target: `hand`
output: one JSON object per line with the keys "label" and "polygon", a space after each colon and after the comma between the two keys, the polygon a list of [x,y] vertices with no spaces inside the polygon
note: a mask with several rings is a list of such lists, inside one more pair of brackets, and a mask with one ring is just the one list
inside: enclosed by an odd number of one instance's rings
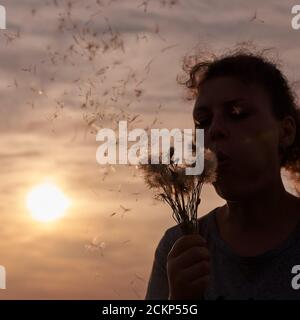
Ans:
{"label": "hand", "polygon": [[209,283],[210,265],[210,255],[205,239],[198,235],[192,234],[194,235],[185,235],[178,239],[174,244],[167,257],[167,268],[169,287],[169,300],[185,299],[189,300],[194,299],[201,299]]}

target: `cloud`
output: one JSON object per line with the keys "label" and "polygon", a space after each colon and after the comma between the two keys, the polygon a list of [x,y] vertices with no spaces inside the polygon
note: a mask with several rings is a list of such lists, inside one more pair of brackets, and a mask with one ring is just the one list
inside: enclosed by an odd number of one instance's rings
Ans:
{"label": "cloud", "polygon": [[[155,126],[188,127],[192,125],[192,104],[183,101],[183,87],[177,84],[176,77],[181,70],[182,57],[196,46],[221,53],[227,48],[233,48],[236,42],[252,40],[261,47],[275,46],[283,57],[288,76],[298,79],[298,33],[290,29],[290,10],[292,2],[273,1],[263,4],[257,0],[248,4],[235,0],[229,2],[192,0],[179,2],[171,8],[151,0],[145,13],[140,1],[115,1],[100,7],[93,0],[76,2],[71,12],[72,23],[68,18],[68,11],[62,0],[57,8],[52,1],[25,1],[7,0],[2,2],[8,10],[8,31],[0,33],[2,41],[0,83],[0,168],[1,172],[0,191],[0,241],[1,263],[7,267],[8,281],[4,299],[117,299],[133,299],[144,296],[146,283],[137,279],[135,273],[148,280],[156,245],[166,229],[174,224],[168,206],[153,202],[152,195],[131,167],[117,166],[113,170],[99,166],[96,162],[95,156],[98,145],[95,139],[95,133],[87,123],[93,118],[98,126],[115,127],[119,119],[138,114],[143,122],[135,125],[150,125],[157,118]],[[24,204],[29,188],[51,176],[70,198],[74,204],[62,220],[48,226],[42,225],[32,220]],[[215,207],[224,203],[210,186],[204,189],[199,215],[205,214]],[[98,236],[107,244],[102,258],[100,251],[87,251],[84,246]],[[249,21],[257,8],[257,20]],[[132,209],[124,215],[121,206]],[[123,41],[125,50],[119,45]]]}

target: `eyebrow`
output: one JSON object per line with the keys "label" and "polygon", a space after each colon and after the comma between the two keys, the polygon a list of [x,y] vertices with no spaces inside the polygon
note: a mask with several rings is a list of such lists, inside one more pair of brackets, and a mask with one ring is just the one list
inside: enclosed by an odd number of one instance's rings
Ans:
{"label": "eyebrow", "polygon": [[[222,104],[225,108],[230,106],[235,103],[240,102],[246,101],[242,98],[234,98],[236,99],[231,99],[223,102]],[[196,103],[196,105],[195,110],[197,111],[201,110],[206,111],[210,109],[210,105],[206,104],[201,105]]]}

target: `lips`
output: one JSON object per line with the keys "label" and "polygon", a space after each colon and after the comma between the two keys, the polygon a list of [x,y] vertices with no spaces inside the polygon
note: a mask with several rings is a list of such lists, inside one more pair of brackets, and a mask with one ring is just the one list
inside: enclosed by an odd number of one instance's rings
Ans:
{"label": "lips", "polygon": [[224,152],[220,151],[217,151],[216,154],[216,156],[219,162],[222,162],[229,159],[229,155],[228,157]]}
{"label": "lips", "polygon": [[225,153],[221,151],[217,151],[216,154],[216,155],[218,162],[218,167],[223,168],[226,166],[228,166],[230,164],[230,160],[229,156],[225,154]]}

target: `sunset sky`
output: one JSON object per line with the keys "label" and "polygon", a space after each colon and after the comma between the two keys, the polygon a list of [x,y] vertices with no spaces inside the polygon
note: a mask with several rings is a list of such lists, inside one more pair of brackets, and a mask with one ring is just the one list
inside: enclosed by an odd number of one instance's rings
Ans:
{"label": "sunset sky", "polygon": [[[0,84],[1,96],[0,119],[0,213],[0,265],[5,266],[7,274],[7,290],[0,290],[0,299],[143,299],[152,265],[155,247],[166,229],[174,225],[170,210],[166,205],[153,200],[153,194],[148,190],[136,168],[123,165],[103,166],[96,163],[96,129],[104,127],[116,129],[117,121],[135,119],[129,128],[193,128],[192,113],[193,102],[185,101],[183,88],[175,81],[181,70],[183,57],[194,52],[195,48],[219,54],[239,43],[252,42],[260,49],[275,48],[283,69],[292,83],[298,81],[300,66],[299,53],[300,30],[292,30],[291,23],[293,1],[262,1],[154,0],[1,0],[0,4],[7,8],[7,30],[0,30]],[[26,206],[26,198],[31,188],[48,180],[60,188],[71,204],[62,218],[45,224],[33,219]],[[205,187],[198,215],[202,215],[225,202],[210,187]]]}

